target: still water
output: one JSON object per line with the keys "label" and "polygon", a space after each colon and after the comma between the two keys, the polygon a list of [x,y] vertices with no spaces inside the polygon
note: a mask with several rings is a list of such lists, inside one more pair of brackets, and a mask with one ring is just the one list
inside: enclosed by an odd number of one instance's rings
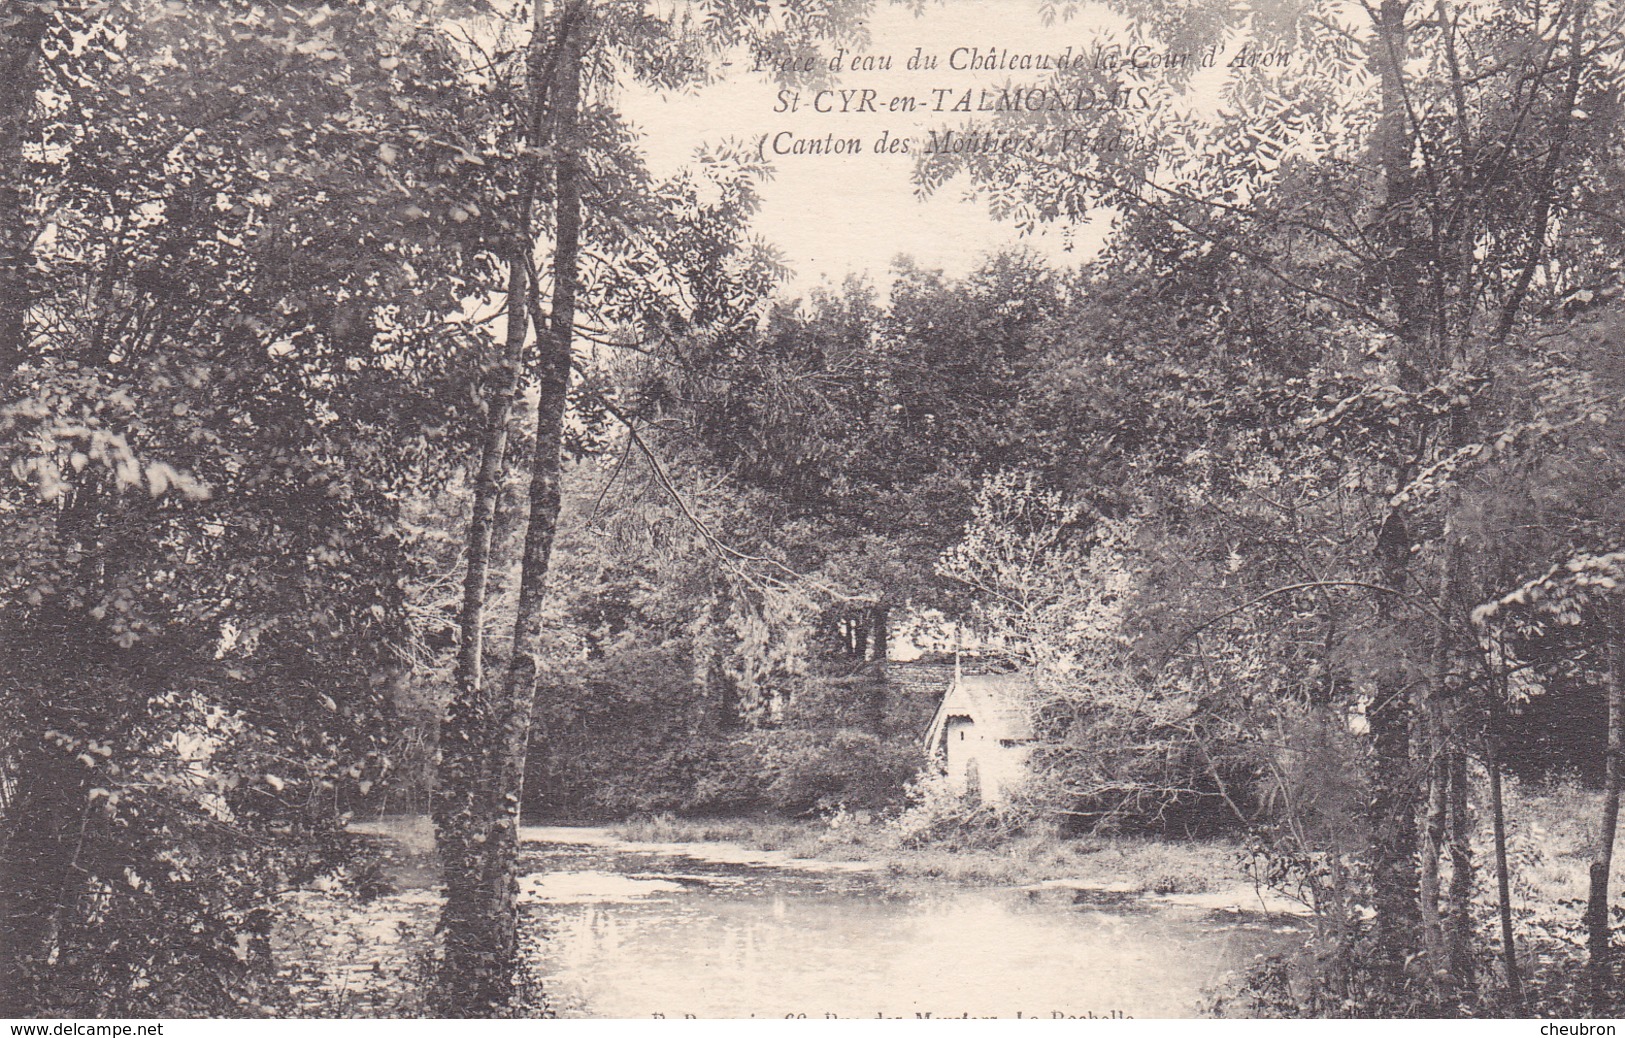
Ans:
{"label": "still water", "polygon": [[987,888],[898,880],[859,868],[820,865],[769,855],[734,854],[706,845],[623,845],[595,831],[530,830],[525,898],[527,917],[550,933],[537,964],[558,1015],[578,1017],[843,1017],[985,1016],[1172,1017],[1196,1015],[1209,992],[1263,951],[1286,946],[1296,931],[1292,921],[1278,916],[1129,900],[1103,904],[1101,897],[1066,889]]}

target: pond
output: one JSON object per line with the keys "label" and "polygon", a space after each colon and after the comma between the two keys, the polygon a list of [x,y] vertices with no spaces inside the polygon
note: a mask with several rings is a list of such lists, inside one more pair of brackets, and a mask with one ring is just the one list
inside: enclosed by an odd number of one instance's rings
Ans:
{"label": "pond", "polygon": [[1051,884],[1029,888],[988,888],[896,879],[856,865],[815,863],[706,845],[623,844],[596,830],[545,829],[527,831],[525,899],[528,924],[547,930],[536,965],[559,1015],[569,1017],[916,1017],[1177,1017],[1197,1015],[1209,990],[1260,953],[1287,945],[1298,930],[1291,918],[1094,894]]}

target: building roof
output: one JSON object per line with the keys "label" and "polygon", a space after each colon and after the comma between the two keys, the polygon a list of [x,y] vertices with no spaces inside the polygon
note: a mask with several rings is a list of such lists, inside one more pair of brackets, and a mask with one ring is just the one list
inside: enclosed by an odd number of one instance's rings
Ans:
{"label": "building roof", "polygon": [[958,675],[942,700],[929,726],[925,742],[928,752],[941,743],[949,717],[966,716],[993,739],[1016,741],[1031,740],[1034,736],[1030,715],[1032,684],[1021,674]]}

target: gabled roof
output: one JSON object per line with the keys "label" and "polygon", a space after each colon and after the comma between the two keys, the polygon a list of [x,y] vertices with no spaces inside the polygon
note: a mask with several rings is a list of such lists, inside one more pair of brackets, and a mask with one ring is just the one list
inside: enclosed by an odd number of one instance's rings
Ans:
{"label": "gabled roof", "polygon": [[1031,683],[1021,674],[959,675],[951,685],[934,715],[924,741],[928,752],[941,743],[948,718],[956,716],[968,717],[991,738],[1016,741],[1031,740],[1034,736],[1030,717]]}

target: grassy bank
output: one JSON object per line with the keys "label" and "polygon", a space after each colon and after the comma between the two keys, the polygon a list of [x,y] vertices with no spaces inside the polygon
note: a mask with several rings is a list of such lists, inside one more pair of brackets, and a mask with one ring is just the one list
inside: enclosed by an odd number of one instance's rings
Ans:
{"label": "grassy bank", "polygon": [[[1598,847],[1602,809],[1602,793],[1568,782],[1528,784],[1509,782],[1505,797],[1513,909],[1521,929],[1528,928],[1579,947],[1583,941],[1579,920],[1589,889],[1589,866]],[[1495,899],[1494,862],[1488,803],[1479,805],[1480,827],[1475,836],[1474,852],[1480,871],[1481,902],[1493,906]],[[1615,906],[1625,910],[1625,853],[1615,852],[1610,882],[1611,899]]]}
{"label": "grassy bank", "polygon": [[1018,835],[988,846],[965,833],[914,846],[901,839],[892,825],[840,816],[830,820],[788,820],[769,818],[686,819],[660,815],[630,821],[611,828],[621,839],[643,843],[728,842],[763,851],[777,851],[798,858],[832,861],[859,861],[878,865],[895,876],[978,884],[1015,885],[1064,880],[1125,894],[1202,894],[1247,883],[1239,867],[1239,844],[1224,840],[1172,841],[1125,836],[1060,839],[1051,834]]}
{"label": "grassy bank", "polygon": [[[649,843],[725,842],[806,859],[871,862],[896,875],[983,884],[1025,884],[1064,879],[1125,893],[1200,894],[1251,883],[1241,868],[1241,841],[1226,839],[1175,840],[1121,835],[1060,839],[1048,833],[1016,835],[997,842],[973,832],[952,832],[927,840],[904,840],[894,825],[841,814],[832,819],[789,820],[773,817],[683,818],[662,814],[627,821],[610,828],[623,839]],[[1587,868],[1596,847],[1602,795],[1568,782],[1522,784],[1509,779],[1505,793],[1515,912],[1522,921],[1568,920],[1587,891]],[[1490,908],[1495,897],[1489,804],[1474,803],[1480,824],[1473,840],[1479,905]],[[1625,895],[1625,854],[1615,854],[1612,887],[1617,900]],[[1480,782],[1475,799],[1488,800]]]}

